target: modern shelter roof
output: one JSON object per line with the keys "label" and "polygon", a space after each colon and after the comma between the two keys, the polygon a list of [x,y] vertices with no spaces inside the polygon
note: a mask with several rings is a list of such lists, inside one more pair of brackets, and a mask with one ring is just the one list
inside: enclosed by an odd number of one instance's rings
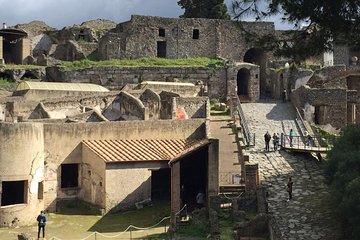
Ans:
{"label": "modern shelter roof", "polygon": [[206,139],[199,140],[179,139],[156,140],[154,139],[144,139],[140,140],[91,140],[83,141],[81,142],[107,163],[124,162],[160,161],[169,161],[180,157],[208,144],[210,140]]}
{"label": "modern shelter roof", "polygon": [[20,83],[19,83],[15,91],[28,90],[32,89],[37,90],[47,90],[68,91],[74,91],[93,92],[108,92],[109,90],[104,87],[95,84],[81,83],[71,83],[49,82],[42,82],[28,81],[24,81]]}
{"label": "modern shelter roof", "polygon": [[191,83],[174,82],[170,82],[154,81],[145,81],[141,82],[142,87],[143,86],[150,85],[159,85],[176,86],[195,86],[195,84]]}

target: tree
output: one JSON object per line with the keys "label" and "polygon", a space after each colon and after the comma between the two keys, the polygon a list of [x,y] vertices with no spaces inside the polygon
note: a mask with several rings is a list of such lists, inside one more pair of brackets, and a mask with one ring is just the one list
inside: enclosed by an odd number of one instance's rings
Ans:
{"label": "tree", "polygon": [[179,16],[185,18],[199,18],[220,19],[230,19],[230,17],[228,13],[227,12],[227,8],[224,2],[224,0],[179,0],[177,5],[181,6],[181,8],[185,10],[183,15]]}
{"label": "tree", "polygon": [[344,235],[349,239],[357,239],[360,235],[360,204],[359,206],[360,198],[360,125],[352,125],[343,130],[340,137],[329,154],[325,172],[328,177],[330,185],[330,191],[337,214],[343,225]]}
{"label": "tree", "polygon": [[272,37],[268,37],[267,46],[274,49],[277,54],[290,57],[301,60],[308,56],[313,56],[333,48],[333,43],[346,44],[355,48],[360,48],[360,40],[359,36],[360,24],[360,1],[356,0],[295,0],[291,1],[287,0],[233,0],[231,11],[235,19],[243,19],[244,16],[252,15],[257,20],[265,20],[269,17],[280,14],[284,22],[294,24],[295,31],[289,31],[280,38]]}

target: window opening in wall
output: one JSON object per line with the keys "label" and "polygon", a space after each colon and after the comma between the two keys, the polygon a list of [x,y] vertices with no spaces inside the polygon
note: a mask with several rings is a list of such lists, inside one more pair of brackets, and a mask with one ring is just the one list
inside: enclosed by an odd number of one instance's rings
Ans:
{"label": "window opening in wall", "polygon": [[3,181],[2,183],[1,202],[1,206],[5,206],[10,205],[27,203],[27,190],[28,182],[24,180],[20,181]]}
{"label": "window opening in wall", "polygon": [[44,192],[43,184],[43,180],[42,182],[38,182],[38,199],[43,199],[43,190]]}
{"label": "window opening in wall", "polygon": [[165,29],[161,28],[159,28],[159,36],[161,37],[165,37]]}
{"label": "window opening in wall", "polygon": [[157,57],[162,58],[166,58],[166,41],[158,41],[157,44]]}
{"label": "window opening in wall", "polygon": [[78,37],[78,40],[82,41],[81,40],[85,41],[85,35],[84,30],[80,30]]}
{"label": "window opening in wall", "polygon": [[193,29],[193,37],[191,38],[195,39],[199,39],[199,29]]}
{"label": "window opening in wall", "polygon": [[62,164],[61,167],[61,188],[67,188],[78,187],[78,165],[80,164]]}

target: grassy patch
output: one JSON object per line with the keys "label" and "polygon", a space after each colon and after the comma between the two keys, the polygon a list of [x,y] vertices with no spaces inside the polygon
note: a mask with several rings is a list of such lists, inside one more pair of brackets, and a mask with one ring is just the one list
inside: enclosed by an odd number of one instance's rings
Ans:
{"label": "grassy patch", "polygon": [[[115,214],[108,214],[101,218],[95,225],[91,227],[91,231],[105,232],[124,231],[129,225],[133,225],[139,227],[148,227],[152,226],[170,214],[170,207],[168,203],[157,202],[153,204],[153,206],[146,207],[142,209],[137,210],[133,210]],[[169,226],[169,218],[158,225],[160,226]]]}
{"label": "grassy patch", "polygon": [[0,86],[14,86],[16,83],[15,82],[5,78],[0,78]]}
{"label": "grassy patch", "polygon": [[176,232],[177,235],[183,237],[193,237],[197,238],[206,239],[209,234],[209,226],[208,224],[198,223],[192,223],[191,225],[185,226],[180,227]]}
{"label": "grassy patch", "polygon": [[112,60],[98,61],[94,61],[87,59],[78,61],[66,62],[64,61],[61,66],[66,70],[70,70],[88,68],[92,67],[107,66],[126,66],[141,67],[164,66],[172,67],[177,66],[205,67],[210,67],[215,68],[223,66],[224,62],[223,60],[204,58],[199,58],[177,59],[155,58],[138,58],[140,59],[126,60]]}
{"label": "grassy patch", "polygon": [[12,64],[6,64],[5,67],[5,69],[35,69],[44,68],[36,65],[28,65]]}
{"label": "grassy patch", "polygon": [[231,215],[231,213],[232,209],[223,209],[221,213],[219,215],[219,224],[220,234],[220,238],[225,240],[230,239],[234,239],[233,221]]}

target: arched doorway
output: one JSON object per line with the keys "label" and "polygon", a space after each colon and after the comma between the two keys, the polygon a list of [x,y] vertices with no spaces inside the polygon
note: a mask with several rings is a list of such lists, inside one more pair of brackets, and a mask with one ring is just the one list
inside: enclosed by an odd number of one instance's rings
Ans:
{"label": "arched doorway", "polygon": [[263,57],[263,51],[260,49],[255,48],[251,48],[245,53],[243,61],[249,63],[255,64],[257,65],[261,65]]}
{"label": "arched doorway", "polygon": [[245,68],[242,68],[238,71],[237,76],[237,95],[240,96],[248,96],[248,89],[250,76],[250,72],[249,69]]}
{"label": "arched doorway", "polygon": [[246,52],[244,55],[243,61],[249,63],[255,64],[259,66],[260,68],[260,94],[264,96],[265,94],[266,89],[270,87],[266,81],[266,56],[265,52],[261,49],[257,48],[252,48],[247,51]]}

